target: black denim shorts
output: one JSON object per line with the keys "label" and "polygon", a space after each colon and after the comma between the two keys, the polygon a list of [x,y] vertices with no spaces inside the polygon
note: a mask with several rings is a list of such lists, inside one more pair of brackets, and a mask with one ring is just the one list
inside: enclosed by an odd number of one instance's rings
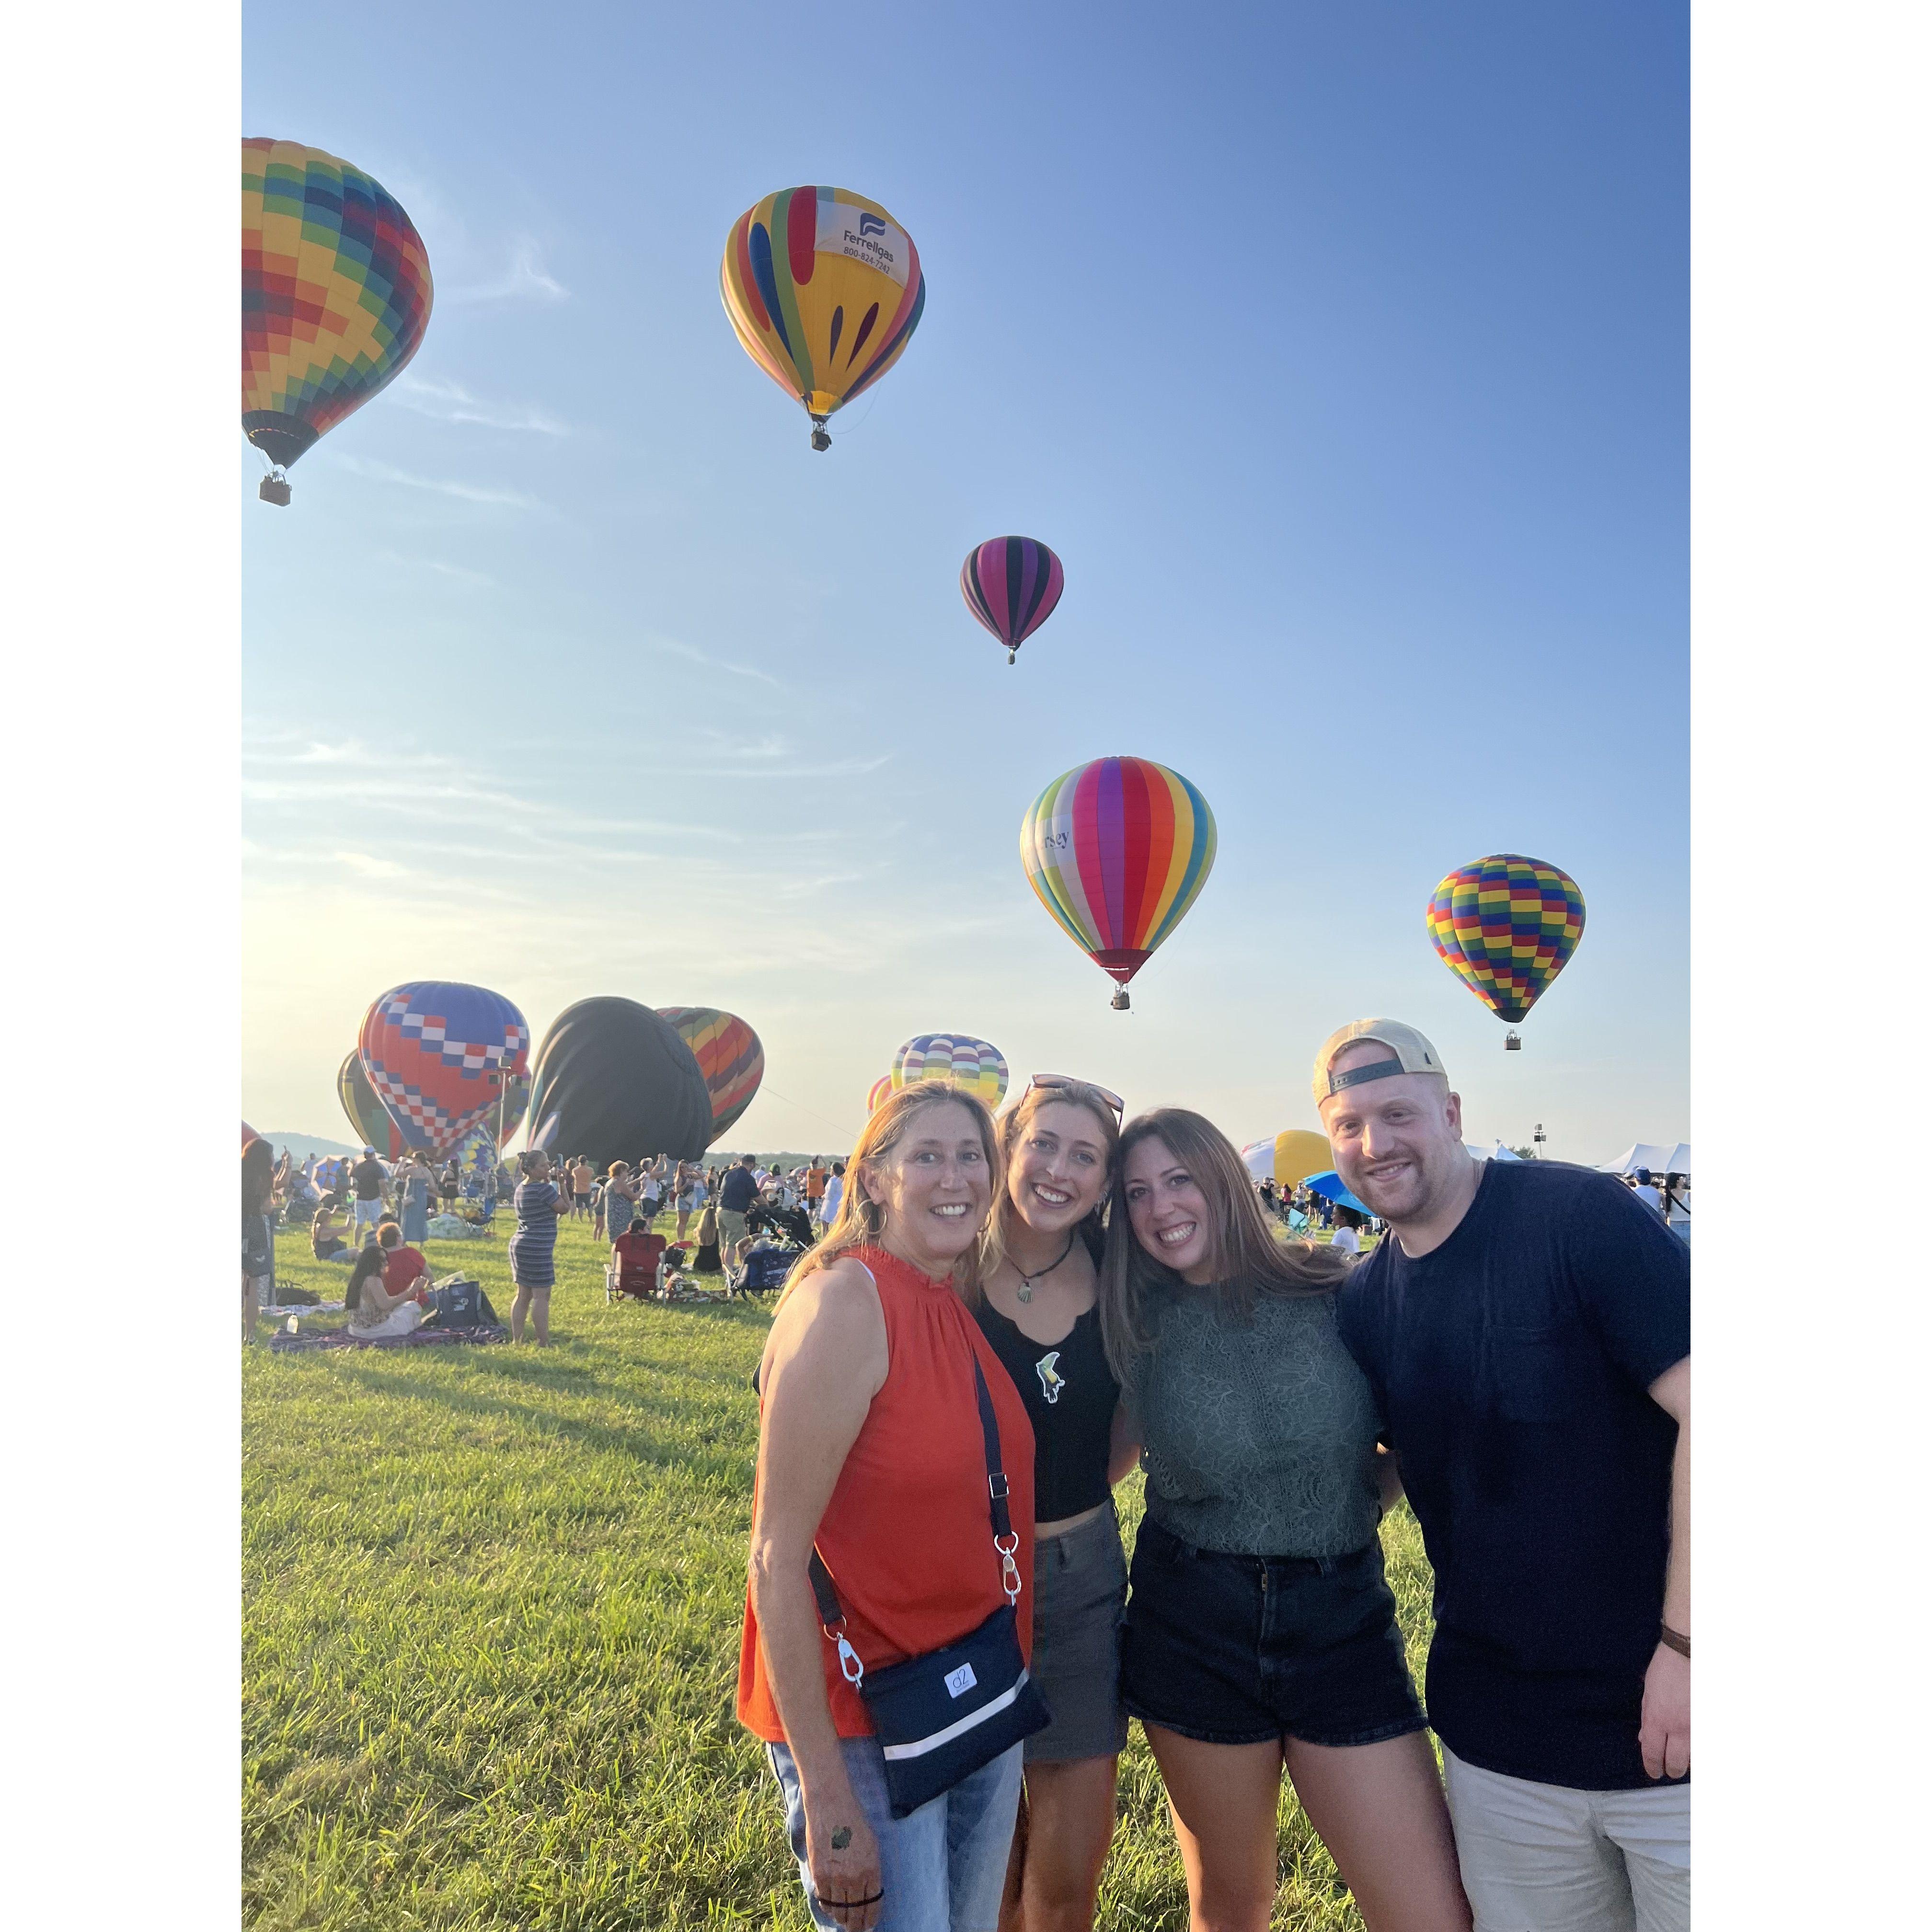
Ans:
{"label": "black denim shorts", "polygon": [[1426,1721],[1410,1679],[1378,1539],[1349,1555],[1333,1558],[1264,1558],[1195,1550],[1151,1520],[1143,1520],[1137,1538],[1123,1643],[1122,1701],[1129,1714],[1195,1739],[1230,1744],[1265,1742],[1286,1735],[1317,1745],[1356,1747],[1424,1729]]}

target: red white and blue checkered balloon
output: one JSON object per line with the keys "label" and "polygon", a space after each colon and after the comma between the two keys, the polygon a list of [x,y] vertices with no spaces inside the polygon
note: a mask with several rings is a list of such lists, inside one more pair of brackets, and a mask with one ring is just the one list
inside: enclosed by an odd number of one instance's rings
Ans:
{"label": "red white and blue checkered balloon", "polygon": [[494,1114],[504,1079],[527,1075],[530,1033],[522,1015],[510,1001],[489,989],[458,982],[414,982],[392,988],[371,1005],[362,1024],[358,1046],[364,1072],[407,1146],[442,1155],[455,1146],[469,1130]]}

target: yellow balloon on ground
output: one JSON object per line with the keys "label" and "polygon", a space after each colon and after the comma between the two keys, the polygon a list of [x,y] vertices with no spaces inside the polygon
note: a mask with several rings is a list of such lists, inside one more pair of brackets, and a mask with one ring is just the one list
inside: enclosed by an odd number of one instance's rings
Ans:
{"label": "yellow balloon on ground", "polygon": [[829,448],[826,418],[884,374],[904,351],[922,314],[926,286],[916,248],[881,206],[846,190],[806,185],[767,195],[739,218],[730,231],[721,268],[721,295],[728,316],[746,353],[812,416],[814,449]]}
{"label": "yellow balloon on ground", "polygon": [[1255,1142],[1243,1150],[1243,1160],[1256,1180],[1270,1180],[1281,1186],[1294,1186],[1310,1175],[1328,1171],[1335,1166],[1331,1148],[1325,1135],[1310,1130],[1285,1130],[1272,1138]]}

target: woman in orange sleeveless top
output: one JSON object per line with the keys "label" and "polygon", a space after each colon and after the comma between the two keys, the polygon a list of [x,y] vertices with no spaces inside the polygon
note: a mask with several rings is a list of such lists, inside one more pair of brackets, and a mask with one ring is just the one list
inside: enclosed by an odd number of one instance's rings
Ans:
{"label": "woman in orange sleeveless top", "polygon": [[[760,1439],[737,1708],[740,1719],[767,1744],[814,1924],[845,1932],[994,1932],[1022,1778],[1018,1743],[903,1820],[890,1816],[881,1747],[820,1624],[807,1568],[814,1544],[835,1582],[849,1641],[870,1672],[948,1646],[974,1630],[1006,1600],[989,1512],[986,1451],[973,1370],[976,1359],[994,1403],[1020,1577],[1032,1578],[1034,1441],[1024,1406],[955,1286],[976,1265],[976,1244],[998,1184],[1001,1160],[991,1118],[977,1102],[935,1083],[896,1092],[872,1115],[853,1154],[839,1214],[822,1242],[800,1262],[781,1299],[760,1370]],[[1016,1606],[1022,1654],[1030,1653],[1030,1589],[1022,1588]]]}

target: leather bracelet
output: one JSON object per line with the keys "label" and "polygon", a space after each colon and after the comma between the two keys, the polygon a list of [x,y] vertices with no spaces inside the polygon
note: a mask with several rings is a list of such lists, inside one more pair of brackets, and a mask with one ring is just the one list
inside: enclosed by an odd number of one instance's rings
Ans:
{"label": "leather bracelet", "polygon": [[1660,1642],[1688,1660],[1690,1656],[1690,1641],[1688,1636],[1674,1630],[1666,1624],[1660,1624]]}

